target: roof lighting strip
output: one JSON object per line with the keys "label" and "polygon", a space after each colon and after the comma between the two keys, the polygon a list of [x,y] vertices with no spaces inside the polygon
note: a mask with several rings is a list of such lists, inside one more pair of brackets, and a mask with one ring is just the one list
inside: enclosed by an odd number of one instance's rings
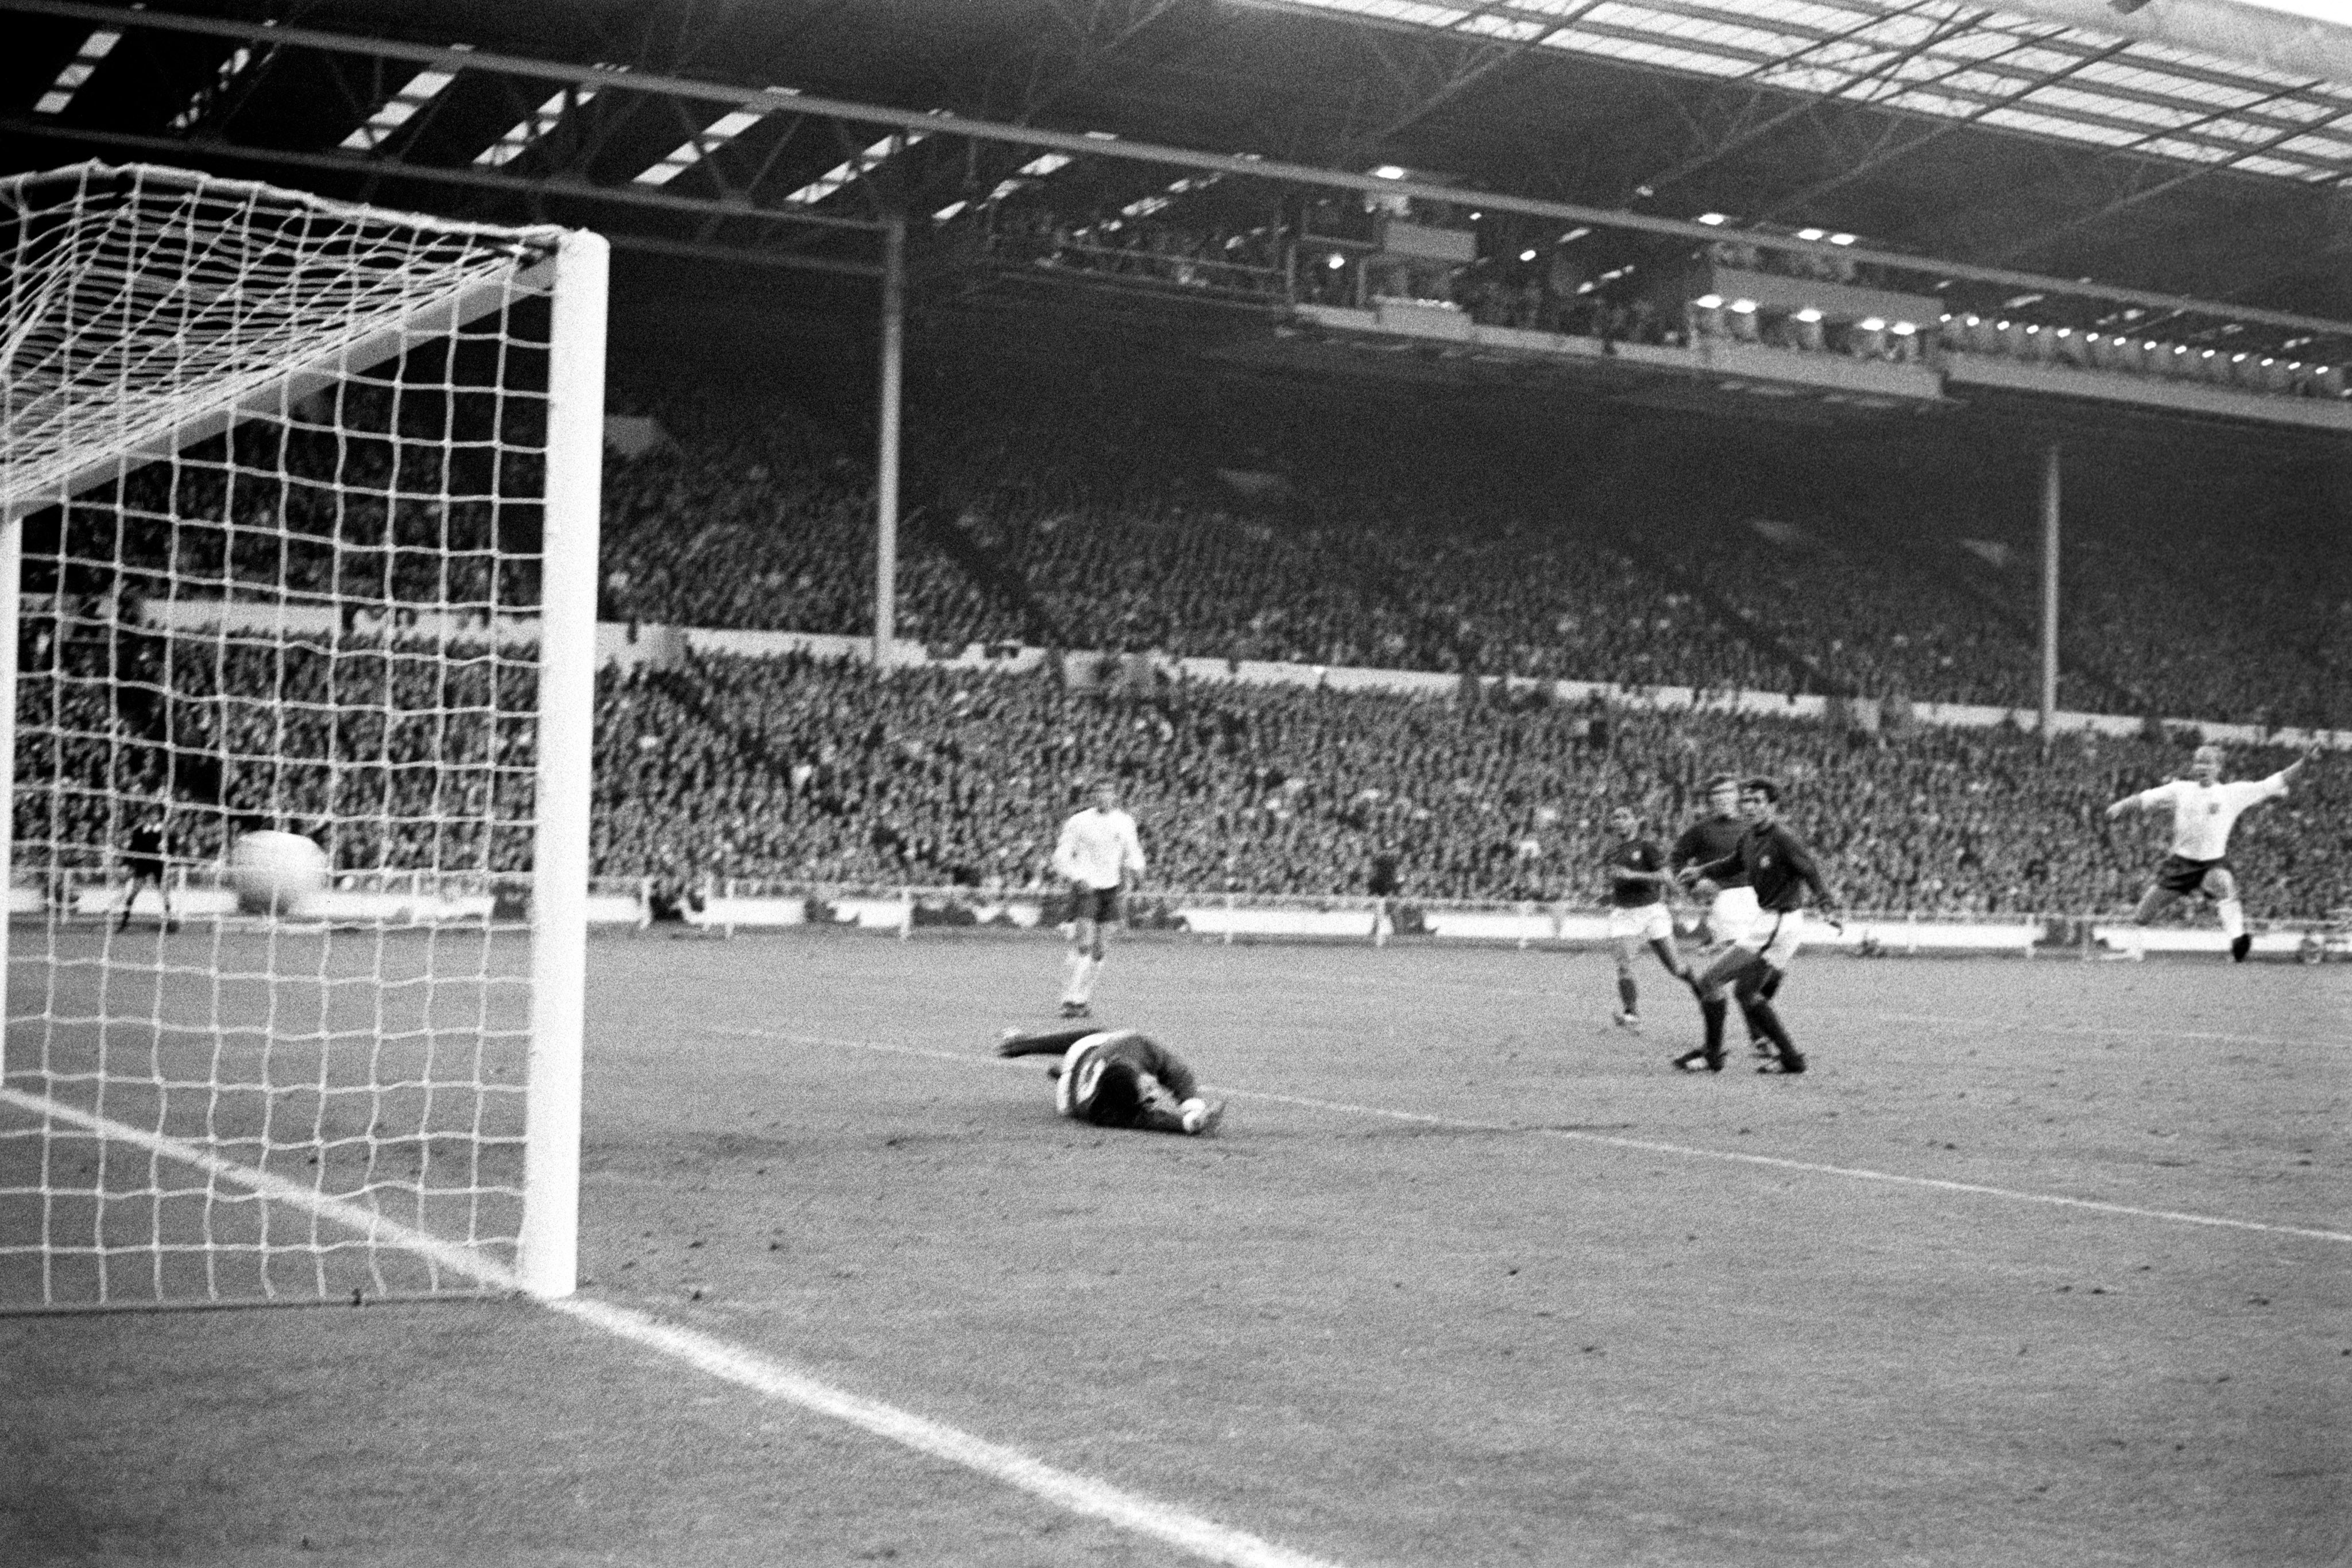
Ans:
{"label": "roof lighting strip", "polygon": [[193,93],[184,109],[170,121],[170,128],[176,131],[185,131],[200,120],[211,103],[236,79],[252,61],[254,51],[250,45],[238,47],[220,67],[212,84]]}
{"label": "roof lighting strip", "polygon": [[[428,68],[415,75],[396,95],[381,106],[370,119],[345,137],[340,144],[343,150],[372,153],[402,126],[456,80],[456,73]],[[453,45],[453,48],[467,48],[471,46]]]}
{"label": "roof lighting strip", "polygon": [[839,164],[810,183],[781,198],[789,204],[814,205],[867,174],[899,152],[926,140],[929,133],[916,129],[893,132],[870,145],[856,156]]}
{"label": "roof lighting strip", "polygon": [[99,65],[118,44],[122,36],[119,31],[100,29],[89,33],[72,60],[62,68],[49,89],[35,104],[35,113],[53,115],[62,113]]}
{"label": "roof lighting strip", "polygon": [[[661,187],[702,160],[712,155],[768,117],[770,110],[740,110],[729,113],[688,140],[657,162],[635,176],[635,183]],[[782,97],[797,96],[797,89],[770,86],[765,91]]]}
{"label": "roof lighting strip", "polygon": [[513,160],[555,129],[571,104],[585,105],[598,95],[595,88],[560,90],[549,98],[539,109],[475,156],[475,164],[498,168]]}

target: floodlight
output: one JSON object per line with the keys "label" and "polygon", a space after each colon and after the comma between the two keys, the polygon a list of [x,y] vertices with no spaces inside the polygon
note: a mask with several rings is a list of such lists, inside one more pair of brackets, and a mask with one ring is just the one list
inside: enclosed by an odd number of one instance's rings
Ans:
{"label": "floodlight", "polygon": [[1840,233],[1828,235],[1830,244],[1849,246],[1856,243],[1856,235],[1847,233]]}
{"label": "floodlight", "polygon": [[1727,215],[1719,213],[1710,212],[1699,215],[1696,221],[1699,224],[1713,226],[1722,225],[1729,221]]}
{"label": "floodlight", "polygon": [[1797,238],[1807,241],[1820,241],[1825,237],[1826,231],[1819,228],[1810,227],[1797,231]]}
{"label": "floodlight", "polygon": [[1795,313],[1795,319],[1801,322],[1814,323],[1822,319],[1822,312],[1818,308],[1807,306]]}
{"label": "floodlight", "polygon": [[1864,319],[1857,324],[1863,331],[1879,331],[1885,329],[1886,324],[1883,318],[1873,317]]}
{"label": "floodlight", "polygon": [[1757,311],[1758,304],[1755,300],[1748,298],[1739,298],[1732,301],[1729,308],[1736,313],[1749,314]]}
{"label": "floodlight", "polygon": [[1697,297],[1693,302],[1696,307],[1706,309],[1713,309],[1721,308],[1725,301],[1719,294],[1709,293]]}

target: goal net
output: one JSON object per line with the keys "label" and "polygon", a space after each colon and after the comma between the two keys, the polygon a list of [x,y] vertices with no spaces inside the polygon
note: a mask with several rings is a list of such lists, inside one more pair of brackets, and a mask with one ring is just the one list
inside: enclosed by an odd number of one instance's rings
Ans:
{"label": "goal net", "polygon": [[534,1291],[561,1295],[573,1287],[605,253],[593,235],[457,225],[176,171],[94,164],[0,182],[0,244],[5,244],[5,426],[0,426],[0,757],[14,758],[13,826],[5,852],[6,1032],[0,1049],[0,1311]]}

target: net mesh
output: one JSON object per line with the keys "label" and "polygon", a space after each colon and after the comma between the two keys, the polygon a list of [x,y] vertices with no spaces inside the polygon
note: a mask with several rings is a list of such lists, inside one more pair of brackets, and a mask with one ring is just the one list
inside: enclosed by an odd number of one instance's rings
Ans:
{"label": "net mesh", "polygon": [[[553,233],[474,230],[167,171],[89,167],[0,184],[8,279],[5,489],[21,529],[7,1040],[0,1097],[0,1308],[380,1296],[480,1289],[468,1260],[511,1260],[520,1217],[531,937],[526,918],[540,721],[538,643]],[[257,833],[298,834],[323,851],[323,877],[293,854],[251,862]]]}

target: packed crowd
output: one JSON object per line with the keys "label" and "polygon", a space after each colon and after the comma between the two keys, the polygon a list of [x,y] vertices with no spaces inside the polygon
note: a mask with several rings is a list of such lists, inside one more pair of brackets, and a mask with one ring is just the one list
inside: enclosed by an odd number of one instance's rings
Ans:
{"label": "packed crowd", "polygon": [[[2063,737],[2050,753],[2018,730],[1904,727],[1865,733],[1819,721],[1485,695],[1420,698],[1245,683],[1160,680],[1147,689],[1076,690],[1050,670],[1020,675],[912,668],[878,681],[862,664],[709,655],[680,668],[604,674],[597,694],[593,848],[595,873],[688,887],[722,877],[877,886],[1048,887],[1052,835],[1083,780],[1112,777],[1149,830],[1154,890],[1306,895],[1361,894],[1375,861],[1391,860],[1411,899],[1597,902],[1608,805],[1632,802],[1662,835],[1692,813],[1711,771],[1769,771],[1790,781],[1796,816],[1856,908],[1927,915],[2114,912],[2137,896],[2160,846],[2154,833],[2106,827],[2099,808],[2180,769],[2185,749],[2177,740]],[[340,871],[508,872],[528,864],[533,760],[530,664],[449,647],[115,635],[66,639],[28,664],[18,690],[20,766],[43,782],[17,795],[18,869],[29,874],[102,868],[136,819],[168,801],[174,855],[203,862],[239,827],[278,822],[320,835]],[[2352,862],[2347,776],[2324,765],[2232,845],[2252,914],[2314,918],[2340,902]],[[2287,754],[2248,749],[2231,761],[2241,777],[2283,767]]]}
{"label": "packed crowd", "polygon": [[[1278,389],[1120,386],[1045,378],[1011,387],[975,419],[965,383],[917,392],[899,559],[899,634],[938,646],[1012,642],[1297,663],[1904,697],[1916,701],[2030,707],[2038,698],[2038,604],[2029,496],[2019,498],[2011,565],[1991,569],[1968,541],[1989,529],[1962,473],[1839,496],[1813,468],[1780,470],[1749,449],[1680,450],[1653,434],[1629,465],[1621,435],[1500,426],[1491,415],[1377,396]],[[2099,481],[2130,500],[2070,511],[2060,706],[2090,711],[2320,727],[2352,720],[2352,578],[2313,532],[2324,504],[2214,510],[2183,488],[2126,476]],[[608,486],[605,614],[688,624],[860,634],[871,631],[870,470],[862,451],[795,403],[748,404],[706,395],[656,403],[679,444],[665,455],[613,465]]]}
{"label": "packed crowd", "polygon": [[149,463],[26,520],[23,590],[31,595],[102,593],[127,600],[127,618],[142,599],[261,598],[333,607],[348,616],[425,604],[485,613],[528,611],[539,602],[537,534],[541,411],[536,401],[435,383],[424,389],[387,380],[351,380],[189,446],[167,462]]}
{"label": "packed crowd", "polygon": [[449,873],[518,872],[530,866],[536,756],[535,658],[440,643],[331,642],[195,633],[169,635],[39,618],[26,628],[17,685],[16,871],[30,876],[103,869],[141,817],[166,812],[173,854],[197,864],[215,859],[236,831],[279,825],[317,836],[342,872],[430,869]]}
{"label": "packed crowd", "polygon": [[[719,657],[674,672],[608,676],[601,689],[595,851],[601,873],[691,882],[729,877],[889,886],[1049,887],[1053,834],[1087,779],[1113,777],[1146,830],[1152,889],[1320,895],[1361,894],[1376,857],[1394,856],[1407,898],[1598,902],[1607,806],[1630,801],[1666,836],[1697,808],[1703,779],[1719,769],[1770,771],[1790,781],[1791,813],[1854,908],[1925,915],[2116,912],[2137,899],[2162,847],[2152,833],[2105,826],[2102,807],[2181,769],[2186,749],[2173,741],[2066,738],[2045,758],[2034,737],[2008,729],[1851,733],[1815,722],[1687,711],[1424,699],[1231,683],[1166,683],[1149,692],[1073,691],[1050,676],[911,670],[879,682],[857,665]],[[2342,899],[2352,848],[2343,825],[2352,780],[2323,765],[2287,800],[2251,820],[2233,848],[2250,912],[2260,917],[2315,916]],[[2231,762],[2240,776],[2284,767],[2288,754],[2249,750]]]}

